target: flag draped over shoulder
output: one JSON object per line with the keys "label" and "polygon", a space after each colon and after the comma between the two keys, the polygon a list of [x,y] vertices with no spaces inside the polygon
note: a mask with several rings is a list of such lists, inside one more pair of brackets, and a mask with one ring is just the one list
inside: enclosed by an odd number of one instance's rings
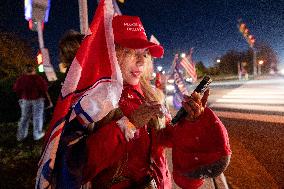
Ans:
{"label": "flag draped over shoulder", "polygon": [[97,121],[103,118],[108,112],[117,107],[118,102],[122,91],[123,82],[121,72],[116,58],[113,33],[112,28],[112,22],[114,11],[112,0],[100,0],[99,4],[89,30],[88,34],[83,41],[71,65],[63,85],[60,96],[57,102],[52,120],[48,131],[44,150],[41,158],[39,164],[36,181],[35,189],[50,188],[51,174],[54,168],[54,165],[61,134],[65,126],[66,121],[70,121],[76,117],[85,127],[90,123]]}
{"label": "flag draped over shoulder", "polygon": [[192,78],[192,79],[194,83],[197,79],[197,75],[194,62],[192,58],[193,49],[192,47],[188,55],[182,58],[182,61],[181,59],[180,63],[186,71],[191,78]]}

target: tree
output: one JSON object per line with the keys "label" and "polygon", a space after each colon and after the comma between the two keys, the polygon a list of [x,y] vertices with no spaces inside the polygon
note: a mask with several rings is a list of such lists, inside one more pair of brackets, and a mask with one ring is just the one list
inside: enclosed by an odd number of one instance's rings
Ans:
{"label": "tree", "polygon": [[13,78],[15,78],[23,72],[23,69],[24,65],[35,61],[35,60],[32,55],[32,50],[28,43],[17,36],[15,34],[3,32],[0,32],[0,80],[5,80]]}
{"label": "tree", "polygon": [[209,67],[206,72],[206,74],[214,76],[212,75],[219,75],[220,74],[218,69],[216,65],[215,66]]}
{"label": "tree", "polygon": [[219,63],[217,64],[216,65],[218,69],[221,74],[237,74],[238,72],[238,64],[241,60],[241,53],[234,50],[231,50],[226,53],[226,54],[222,56]]}
{"label": "tree", "polygon": [[198,77],[202,77],[207,71],[207,69],[204,65],[202,61],[198,61],[200,62],[197,62],[195,66],[197,74]]}
{"label": "tree", "polygon": [[258,43],[256,47],[257,49],[257,64],[258,62],[258,61],[263,60],[264,62],[264,64],[262,66],[262,72],[267,73],[269,73],[271,70],[276,71],[277,71],[277,66],[279,62],[278,56],[277,55],[273,48],[268,44],[264,42],[260,42],[262,43]]}

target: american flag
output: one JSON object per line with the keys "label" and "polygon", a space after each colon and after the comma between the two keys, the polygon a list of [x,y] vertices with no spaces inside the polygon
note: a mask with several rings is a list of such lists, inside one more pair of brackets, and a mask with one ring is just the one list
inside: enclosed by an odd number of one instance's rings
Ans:
{"label": "american flag", "polygon": [[57,102],[50,126],[46,136],[45,147],[40,160],[37,175],[35,189],[47,189],[51,188],[51,176],[53,172],[57,151],[60,141],[61,134],[65,127],[67,122],[77,117],[84,126],[90,123],[98,121],[104,117],[108,112],[117,107],[118,102],[122,91],[123,82],[121,72],[117,60],[115,50],[112,26],[112,20],[115,13],[112,0],[100,0],[93,20],[91,24],[87,35],[83,41],[71,65],[61,90],[61,94]]}
{"label": "american flag", "polygon": [[192,59],[192,55],[193,49],[192,47],[188,55],[182,58],[180,62],[180,63],[186,71],[191,78],[192,78],[192,79],[194,83],[197,79],[197,75],[194,62]]}
{"label": "american flag", "polygon": [[185,83],[182,76],[179,71],[178,66],[176,63],[178,59],[178,54],[175,55],[175,56],[172,64],[170,74],[171,72],[171,77],[173,77],[174,81],[174,87],[176,92],[175,93],[173,96],[173,105],[176,110],[180,109],[182,105],[181,103],[184,95],[188,95],[188,92],[187,92]]}

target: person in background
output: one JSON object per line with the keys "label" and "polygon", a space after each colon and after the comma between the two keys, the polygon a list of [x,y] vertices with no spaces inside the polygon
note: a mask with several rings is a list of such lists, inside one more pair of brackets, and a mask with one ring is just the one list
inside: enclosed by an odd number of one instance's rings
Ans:
{"label": "person in background", "polygon": [[72,62],[75,57],[76,53],[79,48],[82,41],[84,37],[85,36],[76,31],[71,29],[66,32],[65,33],[62,37],[59,42],[59,68],[61,73],[67,73],[70,66]]}
{"label": "person in background", "polygon": [[24,140],[28,135],[29,121],[32,116],[33,123],[33,136],[34,140],[38,140],[42,138],[45,134],[43,130],[43,123],[44,103],[46,98],[49,104],[48,108],[53,106],[52,102],[48,93],[48,86],[46,81],[40,76],[36,74],[35,64],[27,64],[25,70],[25,74],[19,77],[14,84],[13,89],[17,94],[19,98],[19,103],[21,110],[21,116],[20,120],[18,124],[17,136],[17,140],[20,141]]}
{"label": "person in background", "polygon": [[[67,73],[72,62],[75,57],[76,53],[79,48],[84,36],[78,32],[74,30],[70,29],[70,30],[66,31],[62,37],[59,41],[58,47],[59,55],[59,69],[60,73],[56,75],[58,75],[58,80],[51,82],[51,85],[49,86],[49,90],[53,92],[50,94],[52,102],[55,104],[57,100],[61,90],[64,81]],[[51,114],[48,116],[50,117],[48,120],[52,119],[51,118]],[[51,113],[53,112],[52,110]]]}

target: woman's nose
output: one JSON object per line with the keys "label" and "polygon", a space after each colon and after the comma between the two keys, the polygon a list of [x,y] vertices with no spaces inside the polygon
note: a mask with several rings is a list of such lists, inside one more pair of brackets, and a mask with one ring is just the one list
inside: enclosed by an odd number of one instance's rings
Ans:
{"label": "woman's nose", "polygon": [[138,66],[141,66],[145,64],[146,59],[144,55],[142,54],[138,54],[136,55],[137,59],[137,62],[136,62]]}

